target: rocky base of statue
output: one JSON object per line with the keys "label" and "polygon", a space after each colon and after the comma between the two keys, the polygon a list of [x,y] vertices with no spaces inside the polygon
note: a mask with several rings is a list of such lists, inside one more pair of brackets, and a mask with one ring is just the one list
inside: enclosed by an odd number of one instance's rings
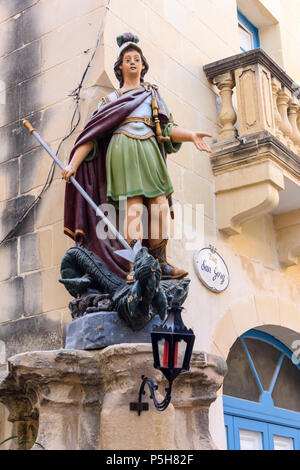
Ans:
{"label": "rocky base of statue", "polygon": [[95,312],[117,312],[122,321],[133,331],[140,331],[157,315],[161,320],[165,319],[168,306],[172,301],[182,305],[187,297],[190,280],[186,278],[174,280],[161,280],[161,271],[159,263],[148,251],[146,247],[141,248],[136,256],[134,266],[134,282],[129,284],[111,271],[95,254],[82,247],[75,246],[68,250],[61,263],[61,281],[69,292],[75,298],[69,305],[73,320],[77,319]]}
{"label": "rocky base of statue", "polygon": [[19,440],[13,440],[11,446],[16,449],[30,448],[33,443],[18,445],[20,439],[36,441],[31,450],[41,450],[40,444],[47,450],[216,450],[209,431],[209,407],[217,399],[217,391],[222,385],[227,369],[225,361],[220,357],[199,352],[193,352],[189,371],[181,373],[173,383],[171,403],[165,412],[157,412],[147,392],[142,401],[149,403],[149,410],[142,412],[140,417],[136,411],[130,411],[130,402],[137,402],[142,374],[151,377],[158,386],[157,398],[161,401],[165,393],[166,382],[161,373],[153,368],[153,358],[151,345],[143,344],[120,344],[97,351],[64,350],[29,352],[16,355],[8,360],[8,371],[5,377],[0,378],[0,400],[9,410],[9,419],[13,424],[12,434],[18,436]]}

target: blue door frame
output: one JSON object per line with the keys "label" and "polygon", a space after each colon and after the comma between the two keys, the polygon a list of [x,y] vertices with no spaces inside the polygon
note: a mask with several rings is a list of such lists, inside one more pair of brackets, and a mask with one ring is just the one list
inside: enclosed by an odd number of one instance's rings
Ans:
{"label": "blue door frame", "polygon": [[[274,449],[274,435],[278,435],[292,438],[294,443],[294,450],[300,450],[300,413],[276,407],[274,405],[272,397],[272,392],[279,374],[282,363],[285,356],[292,360],[292,353],[288,348],[273,337],[265,333],[258,330],[251,330],[240,337],[251,367],[261,392],[260,401],[259,403],[224,395],[223,397],[224,419],[227,435],[228,449],[233,450],[240,450],[240,445],[239,430],[244,429],[262,432],[263,449],[268,450]],[[275,373],[268,391],[264,390],[245,342],[245,338],[254,338],[266,342],[282,352],[277,365]]]}

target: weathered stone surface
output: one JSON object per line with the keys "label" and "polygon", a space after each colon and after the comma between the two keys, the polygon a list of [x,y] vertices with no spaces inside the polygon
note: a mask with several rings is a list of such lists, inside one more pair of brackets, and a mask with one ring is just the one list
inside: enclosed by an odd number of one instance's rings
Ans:
{"label": "weathered stone surface", "polygon": [[[40,203],[37,208],[36,217],[36,227],[39,228],[54,224],[62,220],[64,211],[63,198],[64,198],[65,186],[61,179],[57,181],[54,181],[50,187],[44,195]],[[55,210],[52,209],[55,208]]]}
{"label": "weathered stone surface", "polygon": [[[0,80],[4,81],[8,87],[14,86],[39,72],[41,65],[41,45],[40,41],[36,41],[27,45],[21,49],[14,52],[0,59]],[[22,67],[19,66],[22,61]]]}
{"label": "weathered stone surface", "polygon": [[36,232],[22,236],[20,239],[20,273],[26,273],[26,272],[49,267],[51,264],[51,260],[52,230],[44,230],[42,231]]}
{"label": "weathered stone surface", "polygon": [[22,273],[28,271],[33,271],[39,267],[38,250],[38,235],[35,231],[35,233],[30,234],[20,237],[20,272]]}
{"label": "weathered stone surface", "polygon": [[[24,295],[23,278],[17,277],[12,280],[7,281],[0,284],[0,322],[5,322],[9,321],[16,320],[21,317],[23,313],[24,305]],[[2,339],[2,333],[1,329],[6,327],[2,326],[0,330],[0,339]]]}
{"label": "weathered stone surface", "polygon": [[[37,1],[39,0],[11,0],[10,2],[6,2],[3,11],[3,20],[10,17],[11,16],[16,15],[21,12],[39,2]],[[4,15],[5,12],[5,17]]]}
{"label": "weathered stone surface", "polygon": [[59,266],[58,266],[42,271],[42,291],[41,289],[42,302],[44,311],[52,311],[61,309],[65,309],[66,307],[72,299],[72,298],[62,285],[57,282],[60,276]]}
{"label": "weathered stone surface", "polygon": [[[58,102],[66,98],[78,85],[78,79],[81,75],[81,65],[80,56],[74,58],[66,63],[61,64],[31,78],[22,83],[20,98],[20,105],[22,112],[22,114],[26,116],[45,107]],[[56,83],[59,76],[59,87]]]}
{"label": "weathered stone surface", "polygon": [[[5,343],[6,351],[6,360],[13,355],[21,353],[25,351],[46,350],[53,350],[61,348],[63,340],[62,335],[61,316],[59,312],[52,314],[45,314],[29,318],[20,319],[10,323],[2,324],[0,330],[0,340]],[[22,287],[20,283],[20,288],[18,289],[13,285],[12,291],[19,293],[12,303],[11,309],[16,317],[23,308],[23,298]],[[1,311],[5,313],[4,306],[1,306]],[[13,283],[17,282],[14,279]],[[1,284],[0,289],[3,288]],[[1,318],[2,321],[2,313]]]}
{"label": "weathered stone surface", "polygon": [[[0,159],[0,163],[1,163],[26,153],[40,145],[36,140],[24,127],[21,121],[16,122],[0,127],[0,135],[1,143],[3,143]],[[41,128],[41,122],[44,118],[43,112],[39,111],[30,115],[30,121],[34,128],[39,129]],[[29,101],[28,107],[30,108],[30,96],[28,95],[23,98]],[[24,118],[25,114],[22,109],[20,117]]]}
{"label": "weathered stone surface", "polygon": [[[7,417],[8,419],[8,411],[6,407],[1,403],[0,404],[0,420],[1,424],[0,439],[1,442],[9,436],[13,435],[11,430],[12,424],[8,422]],[[8,450],[10,445],[11,445],[11,442],[7,442],[1,446],[1,450]]]}
{"label": "weathered stone surface", "polygon": [[20,86],[18,85],[11,87],[9,83],[5,82],[3,86],[8,87],[1,92],[2,99],[2,103],[4,100],[5,106],[1,105],[0,110],[0,127],[7,125],[9,123],[17,121],[19,118],[19,113],[20,111],[19,106],[20,90]]}
{"label": "weathered stone surface", "polygon": [[13,51],[19,48],[23,44],[22,35],[22,14],[17,18],[13,18],[0,24],[0,57]]}
{"label": "weathered stone surface", "polygon": [[[21,186],[21,194],[29,191],[33,188],[38,186],[42,186],[45,182],[47,178],[52,162],[51,158],[46,153],[44,149],[40,146],[20,157],[20,172],[21,178],[20,182]],[[32,136],[30,137],[35,140]]]}
{"label": "weathered stone surface", "polygon": [[42,311],[41,290],[42,281],[40,271],[35,273],[29,274],[24,277],[24,316],[31,316],[40,314]]}
{"label": "weathered stone surface", "polygon": [[161,324],[161,319],[157,316],[140,331],[132,331],[120,318],[116,312],[99,312],[86,315],[67,324],[66,349],[80,349],[87,350],[100,349],[111,345],[123,343],[151,343],[151,338],[150,334],[154,324]]}
{"label": "weathered stone surface", "polygon": [[[208,412],[210,404],[217,398],[216,392],[222,384],[226,369],[226,363],[219,357],[198,352],[193,353],[190,371],[180,375],[173,384],[173,399],[165,413],[157,413],[151,400],[143,399],[149,402],[149,410],[139,415],[129,410],[129,403],[137,401],[142,374],[152,378],[159,384],[158,399],[162,400],[165,384],[160,372],[153,369],[153,359],[151,345],[143,344],[122,344],[108,347],[101,351],[88,351],[66,350],[29,352],[9,358],[9,373],[0,380],[0,399],[10,411],[9,420],[20,426],[48,450],[67,450],[86,449],[119,450],[123,449],[178,450],[216,449],[209,433]],[[25,426],[26,422],[31,424],[31,431]],[[40,449],[35,445],[32,449]]]}
{"label": "weathered stone surface", "polygon": [[23,143],[24,139],[23,135],[24,133],[20,123],[19,122],[0,127],[0,137],[2,145],[0,159],[0,164],[17,156],[18,156],[22,153],[23,149]]}
{"label": "weathered stone surface", "polygon": [[17,275],[18,267],[17,239],[15,238],[11,240],[2,245],[1,250],[0,276],[0,281],[8,280],[8,279]]}
{"label": "weathered stone surface", "polygon": [[[10,200],[6,203],[3,211],[1,215],[1,238],[5,237],[21,218],[26,211],[32,203],[34,201],[35,197],[31,195],[26,195]],[[14,236],[18,236],[34,231],[34,210],[31,210],[21,223],[18,228],[14,234]]]}
{"label": "weathered stone surface", "polygon": [[[79,9],[78,4],[82,3],[82,1],[72,0],[72,9],[68,2],[63,2],[60,0],[50,0],[52,1],[41,2],[37,2],[36,6],[30,10],[25,11],[23,17],[23,32],[24,42],[27,43],[33,41],[67,23],[72,19],[77,17],[79,13]],[[101,1],[97,0],[97,7],[102,6]],[[32,28],[32,24],[34,24],[35,28]]]}
{"label": "weathered stone surface", "polygon": [[[217,398],[217,391],[222,385],[225,376],[227,372],[227,367],[226,363],[221,357],[201,352],[194,352],[191,360],[189,372],[182,372],[178,377],[174,383],[173,395],[172,402],[175,408],[178,417],[175,428],[175,440],[177,448],[182,449],[194,449],[211,450],[216,449],[211,437],[209,430],[209,407]],[[186,432],[182,431],[186,428]]]}
{"label": "weathered stone surface", "polygon": [[1,164],[0,169],[0,201],[2,201],[16,197],[18,195],[19,185],[19,163],[17,158],[8,162]]}

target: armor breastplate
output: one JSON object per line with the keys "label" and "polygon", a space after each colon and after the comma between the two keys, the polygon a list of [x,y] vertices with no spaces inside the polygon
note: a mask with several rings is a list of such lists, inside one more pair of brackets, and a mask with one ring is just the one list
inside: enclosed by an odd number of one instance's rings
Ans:
{"label": "armor breastplate", "polygon": [[[144,122],[136,122],[132,121],[134,122],[129,122],[121,125],[114,133],[122,133],[131,137],[136,138],[148,138],[155,135],[153,131],[150,126],[149,126]],[[135,109],[132,113],[128,115],[128,118],[132,118],[136,117],[143,118],[147,118],[152,121],[152,108],[151,104],[152,100],[151,94],[144,102]]]}

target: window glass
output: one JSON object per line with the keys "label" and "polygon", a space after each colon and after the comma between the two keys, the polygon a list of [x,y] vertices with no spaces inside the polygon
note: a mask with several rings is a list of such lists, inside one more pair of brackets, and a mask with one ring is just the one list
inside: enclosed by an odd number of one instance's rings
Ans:
{"label": "window glass", "polygon": [[[223,399],[228,449],[255,450],[265,449],[286,450],[298,450],[300,445],[300,369],[291,361],[291,351],[277,340],[271,336],[256,330],[252,330],[236,341],[230,350],[227,360],[228,373],[224,380]],[[273,401],[269,399],[271,392]]]}
{"label": "window glass", "polygon": [[294,450],[294,442],[293,438],[291,438],[283,436],[274,435],[274,450]]}
{"label": "window glass", "polygon": [[260,47],[259,31],[257,27],[252,23],[248,19],[242,12],[238,10],[237,14],[238,18],[238,26],[240,42],[240,49],[244,52],[248,51],[252,49]]}
{"label": "window glass", "polygon": [[298,412],[300,412],[300,372],[298,368],[292,362],[289,358],[285,357],[282,364],[272,395],[274,406]]}
{"label": "window glass", "polygon": [[263,449],[262,442],[262,433],[260,432],[247,430],[245,429],[240,429],[240,449],[243,450],[261,450]]}
{"label": "window glass", "polygon": [[228,373],[224,381],[223,393],[226,395],[244,399],[256,402],[259,402],[260,396],[260,390],[254,375],[247,356],[240,340],[238,339],[231,348],[227,361],[228,369]]}
{"label": "window glass", "polygon": [[281,355],[280,351],[267,343],[263,342],[259,340],[250,338],[246,338],[245,341],[247,347],[264,390],[268,391],[269,389]]}
{"label": "window glass", "polygon": [[240,22],[239,24],[239,31],[240,43],[240,47],[243,52],[249,51],[249,50],[253,49],[253,37],[252,33],[245,28]]}

